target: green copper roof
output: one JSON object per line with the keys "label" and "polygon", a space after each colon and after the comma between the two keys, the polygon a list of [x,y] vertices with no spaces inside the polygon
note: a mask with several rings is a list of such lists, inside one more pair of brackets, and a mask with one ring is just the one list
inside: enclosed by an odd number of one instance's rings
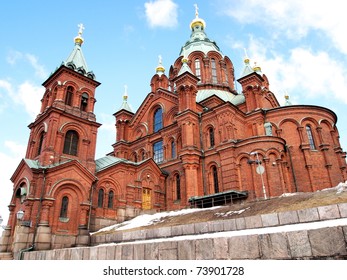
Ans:
{"label": "green copper roof", "polygon": [[178,73],[177,76],[179,76],[184,73],[187,72],[191,73],[191,74],[195,75],[192,71],[188,64],[187,65],[187,61],[184,59],[183,58],[183,63],[181,68]]}
{"label": "green copper roof", "polygon": [[223,101],[232,103],[233,105],[237,105],[241,104],[245,102],[245,98],[243,94],[241,94],[235,95],[229,92],[221,90],[213,89],[201,89],[200,91],[199,89],[196,98],[196,102],[200,102],[214,95],[222,99]]}
{"label": "green copper roof", "polygon": [[72,52],[71,53],[64,63],[65,65],[74,64],[74,65],[76,69],[80,68],[84,69],[85,72],[88,72],[88,67],[82,51],[81,45],[78,44],[80,43],[75,43],[75,45]]}
{"label": "green copper roof", "polygon": [[244,67],[241,75],[240,78],[244,77],[250,74],[255,72],[251,66],[250,65],[249,60],[247,57],[244,61]]}
{"label": "green copper roof", "polygon": [[119,163],[125,163],[134,165],[138,165],[142,163],[144,161],[139,162],[135,162],[120,158],[112,156],[106,156],[96,160],[96,172],[99,172],[110,167],[115,165]]}

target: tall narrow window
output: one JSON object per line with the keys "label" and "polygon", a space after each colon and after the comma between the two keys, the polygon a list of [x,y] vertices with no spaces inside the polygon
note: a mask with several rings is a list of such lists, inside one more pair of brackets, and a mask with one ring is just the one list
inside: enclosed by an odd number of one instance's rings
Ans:
{"label": "tall narrow window", "polygon": [[103,207],[104,197],[104,190],[102,189],[100,189],[98,193],[98,207],[101,208]]}
{"label": "tall narrow window", "polygon": [[195,74],[200,80],[201,78],[201,72],[200,61],[199,59],[195,59]]}
{"label": "tall narrow window", "polygon": [[163,125],[162,122],[162,110],[160,107],[156,109],[154,113],[153,122],[154,126],[153,127],[154,132],[156,132],[161,129]]}
{"label": "tall narrow window", "polygon": [[65,104],[71,106],[72,106],[73,91],[73,87],[69,86],[67,89],[65,100]]}
{"label": "tall narrow window", "polygon": [[217,82],[217,76],[216,63],[215,59],[211,59],[211,63],[212,79],[212,83],[216,84]]}
{"label": "tall narrow window", "polygon": [[44,132],[42,131],[40,135],[38,148],[37,153],[37,155],[40,155],[42,151],[43,142],[44,136]]}
{"label": "tall narrow window", "polygon": [[309,142],[310,148],[312,150],[316,150],[316,147],[312,133],[311,127],[308,124],[306,127],[306,130]]}
{"label": "tall narrow window", "polygon": [[114,194],[115,193],[111,190],[108,195],[108,207],[109,209],[113,209]]}
{"label": "tall narrow window", "polygon": [[70,130],[66,133],[65,137],[63,153],[75,156],[77,156],[78,148],[78,144],[79,138],[77,132],[72,130]]}
{"label": "tall narrow window", "polygon": [[178,173],[175,177],[176,191],[176,199],[179,200],[181,199],[181,190],[180,181],[180,177]]}
{"label": "tall narrow window", "polygon": [[60,217],[63,218],[67,218],[68,208],[68,206],[69,200],[67,196],[64,196],[62,199],[62,201],[60,213]]}
{"label": "tall narrow window", "polygon": [[213,166],[212,169],[213,180],[214,188],[214,192],[217,193],[219,192],[219,188],[218,177],[217,167],[215,166]]}
{"label": "tall narrow window", "polygon": [[176,158],[176,147],[175,142],[173,139],[171,142],[171,157],[172,159]]}
{"label": "tall narrow window", "polygon": [[209,129],[209,133],[210,147],[214,147],[215,143],[214,130],[212,127],[210,128]]}
{"label": "tall narrow window", "polygon": [[153,160],[157,163],[161,163],[163,160],[163,141],[159,141],[153,144]]}
{"label": "tall narrow window", "polygon": [[82,111],[86,111],[87,109],[88,101],[89,97],[87,93],[83,93],[81,99],[81,104],[80,108]]}

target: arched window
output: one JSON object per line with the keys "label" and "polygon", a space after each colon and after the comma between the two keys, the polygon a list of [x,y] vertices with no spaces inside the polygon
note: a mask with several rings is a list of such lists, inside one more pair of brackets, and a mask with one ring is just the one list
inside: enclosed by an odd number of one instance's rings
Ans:
{"label": "arched window", "polygon": [[156,109],[154,113],[153,120],[153,125],[154,123],[153,128],[154,132],[156,132],[161,129],[163,125],[162,122],[162,108],[160,107]]}
{"label": "arched window", "polygon": [[67,89],[66,95],[65,98],[65,104],[71,106],[72,106],[73,92],[74,90],[72,86],[69,86]]}
{"label": "arched window", "polygon": [[159,141],[153,144],[153,159],[156,163],[160,163],[162,162],[164,158],[163,153],[163,141]]}
{"label": "arched window", "polygon": [[40,135],[38,149],[37,151],[37,155],[40,155],[42,151],[43,142],[44,136],[44,131],[42,131]]}
{"label": "arched window", "polygon": [[108,207],[109,209],[113,209],[114,194],[115,193],[111,190],[108,195]]}
{"label": "arched window", "polygon": [[102,189],[100,189],[98,193],[98,207],[101,208],[103,207],[104,197],[104,190]]}
{"label": "arched window", "polygon": [[176,158],[176,147],[175,142],[173,139],[171,142],[171,157],[172,159]]}
{"label": "arched window", "polygon": [[180,182],[180,178],[179,174],[176,174],[175,178],[176,190],[176,199],[179,200],[181,199],[181,189]]}
{"label": "arched window", "polygon": [[209,135],[210,146],[211,148],[214,147],[215,143],[214,132],[214,130],[211,126],[208,131]]}
{"label": "arched window", "polygon": [[137,153],[134,153],[133,156],[134,163],[135,162],[139,161],[138,160]]}
{"label": "arched window", "polygon": [[63,153],[75,156],[77,156],[78,149],[78,145],[79,137],[76,131],[70,130],[66,133],[65,137]]}
{"label": "arched window", "polygon": [[86,111],[87,109],[88,101],[89,97],[87,93],[84,92],[82,95],[81,99],[81,103],[80,110],[82,111]]}
{"label": "arched window", "polygon": [[314,140],[311,127],[308,125],[306,125],[306,130],[307,134],[310,147],[311,150],[316,150],[316,146]]}
{"label": "arched window", "polygon": [[195,74],[200,80],[201,78],[201,70],[200,61],[197,57],[197,59],[195,59]]}
{"label": "arched window", "polygon": [[68,206],[69,200],[67,196],[64,196],[62,199],[62,201],[60,213],[60,218],[67,218],[68,208]]}
{"label": "arched window", "polygon": [[219,188],[218,175],[217,167],[215,166],[213,166],[212,169],[213,182],[214,188],[214,192],[217,193],[219,192]]}
{"label": "arched window", "polygon": [[211,59],[211,68],[212,74],[211,72],[212,76],[212,83],[216,84],[217,82],[217,76],[216,63],[215,59]]}

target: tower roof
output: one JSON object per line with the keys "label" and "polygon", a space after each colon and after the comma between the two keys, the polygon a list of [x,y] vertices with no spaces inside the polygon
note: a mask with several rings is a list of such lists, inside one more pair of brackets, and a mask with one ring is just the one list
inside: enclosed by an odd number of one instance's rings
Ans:
{"label": "tower roof", "polygon": [[247,54],[246,48],[245,50],[244,48],[245,54],[244,63],[244,67],[242,72],[240,78],[244,77],[256,71],[250,66],[250,60]]}
{"label": "tower roof", "polygon": [[195,75],[192,71],[188,64],[187,65],[188,60],[185,58],[183,58],[182,61],[182,66],[179,71],[177,75],[178,76],[179,76],[184,73],[187,72],[191,73],[191,74]]}
{"label": "tower roof", "polygon": [[124,88],[125,88],[123,96],[123,101],[121,106],[118,111],[125,110],[131,113],[133,113],[133,111],[127,101],[128,97],[127,89],[127,85],[125,85]]}
{"label": "tower roof", "polygon": [[85,59],[81,47],[84,41],[82,37],[82,35],[84,28],[83,24],[78,24],[79,30],[78,34],[74,39],[75,44],[73,50],[65,61],[63,61],[63,65],[64,65],[90,78],[95,79],[95,76],[93,72],[89,70]]}
{"label": "tower roof", "polygon": [[201,51],[206,54],[210,51],[214,51],[219,52],[223,57],[223,55],[220,50],[215,41],[210,40],[207,36],[204,30],[205,30],[206,24],[204,20],[200,18],[199,19],[198,8],[196,4],[195,6],[196,11],[195,13],[195,17],[190,24],[190,27],[192,32],[190,38],[181,49],[180,54],[180,56],[188,57],[190,53],[194,52],[195,51]]}

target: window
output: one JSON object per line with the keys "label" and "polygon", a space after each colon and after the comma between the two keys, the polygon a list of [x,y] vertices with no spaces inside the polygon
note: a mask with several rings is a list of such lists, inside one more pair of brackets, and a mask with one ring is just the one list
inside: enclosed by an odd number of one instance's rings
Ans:
{"label": "window", "polygon": [[38,148],[37,153],[37,155],[40,155],[42,151],[43,142],[44,136],[44,132],[42,131],[40,135]]}
{"label": "window", "polygon": [[215,59],[211,59],[211,63],[212,77],[212,83],[216,84],[217,82],[217,75],[216,64]]}
{"label": "window", "polygon": [[218,175],[217,168],[216,166],[213,166],[212,169],[213,180],[214,190],[215,193],[218,193],[219,191]]}
{"label": "window", "polygon": [[102,189],[100,189],[98,193],[98,207],[101,208],[103,207],[104,195],[104,190]]}
{"label": "window", "polygon": [[316,150],[316,148],[312,132],[311,127],[308,125],[307,124],[306,129],[307,134],[310,147],[311,150]]}
{"label": "window", "polygon": [[135,163],[138,161],[138,158],[136,153],[133,154],[133,159]]}
{"label": "window", "polygon": [[114,194],[115,193],[111,190],[108,195],[108,207],[109,209],[113,209]]}
{"label": "window", "polygon": [[141,160],[145,160],[146,157],[145,152],[146,151],[142,150],[141,155]]}
{"label": "window", "polygon": [[60,217],[63,218],[67,218],[68,206],[69,200],[67,196],[64,196],[62,199],[62,201],[60,213]]}
{"label": "window", "polygon": [[201,78],[201,74],[200,61],[199,59],[195,59],[195,74],[200,80]]}
{"label": "window", "polygon": [[162,123],[162,110],[161,108],[157,108],[154,113],[154,128],[153,126],[154,132],[156,132],[161,129],[163,124]]}
{"label": "window", "polygon": [[179,200],[181,199],[181,189],[180,182],[180,178],[179,174],[176,174],[175,178],[176,190],[176,199]]}
{"label": "window", "polygon": [[209,134],[210,146],[210,148],[214,147],[215,143],[214,133],[214,129],[212,127],[208,129],[209,133],[208,131]]}
{"label": "window", "polygon": [[65,104],[71,106],[72,106],[73,91],[73,87],[69,86],[67,89],[65,100]]}
{"label": "window", "polygon": [[89,97],[87,93],[83,93],[81,99],[81,103],[80,110],[85,111],[87,110],[88,100]]}
{"label": "window", "polygon": [[153,144],[153,158],[156,163],[159,163],[163,161],[163,141],[159,141]]}
{"label": "window", "polygon": [[66,133],[65,137],[63,153],[75,156],[77,156],[78,147],[78,143],[79,139],[77,132],[72,130],[70,130]]}
{"label": "window", "polygon": [[172,140],[171,145],[171,157],[172,159],[176,158],[176,146],[174,140]]}

